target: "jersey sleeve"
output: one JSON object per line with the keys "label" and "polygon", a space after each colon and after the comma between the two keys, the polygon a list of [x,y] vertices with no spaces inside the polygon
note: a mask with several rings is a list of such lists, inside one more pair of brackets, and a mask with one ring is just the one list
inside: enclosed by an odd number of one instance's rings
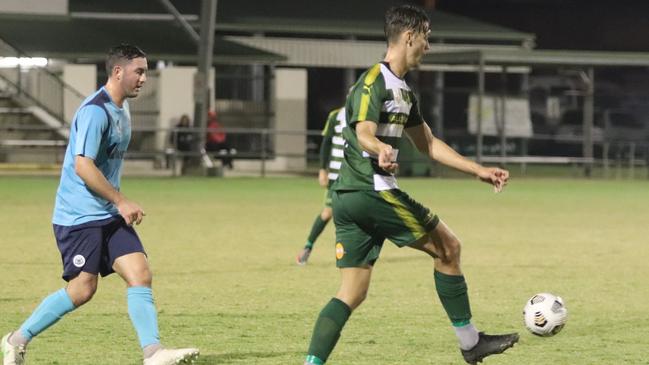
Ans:
{"label": "jersey sleeve", "polygon": [[348,98],[347,108],[352,111],[348,124],[352,125],[359,121],[370,121],[378,123],[380,119],[380,115],[386,93],[385,82],[380,71],[380,66],[378,63],[368,71],[362,81],[359,81],[353,88]]}
{"label": "jersey sleeve", "polygon": [[405,128],[407,128],[416,126],[420,125],[424,122],[419,108],[419,103],[416,97],[413,92],[411,97],[412,99],[412,104],[407,122],[406,123]]}
{"label": "jersey sleeve", "polygon": [[337,115],[340,109],[336,109],[332,111],[328,114],[328,115],[325,126],[322,131],[322,136],[326,138],[327,137],[331,138],[334,134],[335,130],[336,120]]}
{"label": "jersey sleeve", "polygon": [[335,109],[329,113],[325,126],[322,132],[323,139],[320,147],[319,156],[320,166],[322,169],[326,169],[328,165],[330,157],[332,143],[332,139],[335,133],[335,128],[337,115],[340,109]]}
{"label": "jersey sleeve", "polygon": [[75,120],[76,136],[76,143],[74,155],[81,155],[96,160],[101,143],[102,136],[108,128],[108,118],[106,113],[101,107],[94,105],[87,105],[80,109]]}

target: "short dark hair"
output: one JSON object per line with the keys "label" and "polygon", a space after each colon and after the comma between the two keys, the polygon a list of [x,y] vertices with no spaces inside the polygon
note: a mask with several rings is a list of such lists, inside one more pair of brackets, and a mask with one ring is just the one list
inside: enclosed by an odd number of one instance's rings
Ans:
{"label": "short dark hair", "polygon": [[391,8],[386,12],[385,16],[384,33],[385,31],[386,40],[389,44],[397,40],[398,36],[404,31],[409,30],[422,33],[427,31],[427,23],[430,23],[427,13],[422,9],[416,6],[407,4],[405,5],[395,6]]}
{"label": "short dark hair", "polygon": [[113,47],[108,51],[106,58],[106,69],[108,77],[110,77],[112,73],[113,68],[119,63],[125,60],[129,61],[136,58],[145,58],[146,54],[139,47],[129,44],[123,43]]}

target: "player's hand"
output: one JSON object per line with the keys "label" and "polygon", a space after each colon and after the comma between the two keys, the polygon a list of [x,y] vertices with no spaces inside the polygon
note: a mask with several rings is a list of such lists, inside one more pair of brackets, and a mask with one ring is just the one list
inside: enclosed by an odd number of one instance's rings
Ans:
{"label": "player's hand", "polygon": [[145,214],[142,208],[138,204],[127,199],[123,197],[123,199],[117,202],[116,205],[120,214],[128,225],[132,225],[134,222],[137,226],[141,223]]}
{"label": "player's hand", "polygon": [[507,185],[509,177],[509,172],[506,170],[494,167],[483,167],[478,171],[477,175],[479,179],[494,186],[494,193],[499,193]]}
{"label": "player's hand", "polygon": [[394,161],[395,159],[393,147],[384,143],[378,157],[378,162],[379,166],[384,170],[389,173],[394,173],[398,168],[398,164]]}
{"label": "player's hand", "polygon": [[326,188],[328,184],[328,174],[326,169],[321,169],[319,170],[318,179],[319,185]]}

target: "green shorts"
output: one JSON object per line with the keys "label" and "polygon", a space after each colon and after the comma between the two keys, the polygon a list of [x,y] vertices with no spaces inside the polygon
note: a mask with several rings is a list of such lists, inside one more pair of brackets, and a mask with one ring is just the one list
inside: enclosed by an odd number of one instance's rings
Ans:
{"label": "green shorts", "polygon": [[378,258],[384,241],[387,238],[399,247],[411,245],[436,227],[439,221],[438,217],[434,215],[425,207],[411,198],[404,192],[397,189],[382,191],[332,191],[332,203],[333,213],[336,230],[336,267],[361,267],[374,264]]}

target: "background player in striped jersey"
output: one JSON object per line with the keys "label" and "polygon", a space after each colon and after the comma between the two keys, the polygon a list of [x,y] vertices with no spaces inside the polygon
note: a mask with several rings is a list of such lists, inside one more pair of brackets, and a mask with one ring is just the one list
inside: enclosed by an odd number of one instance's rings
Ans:
{"label": "background player in striped jersey", "polygon": [[311,253],[315,242],[332,217],[331,200],[331,191],[330,187],[337,178],[342,163],[343,157],[344,141],[342,137],[342,131],[345,125],[345,108],[339,108],[331,111],[328,116],[325,126],[322,133],[323,139],[320,150],[320,166],[318,178],[319,184],[327,189],[325,195],[325,206],[322,211],[315,219],[303,250],[299,253],[296,260],[299,265],[306,264]]}
{"label": "background player in striped jersey", "polygon": [[315,324],[305,364],[323,364],[328,358],[353,310],[363,302],[367,294],[373,268],[386,237],[400,247],[407,246],[424,252],[433,258],[435,284],[438,295],[458,338],[462,355],[467,363],[475,364],[487,356],[501,353],[518,341],[518,334],[489,335],[479,332],[471,322],[471,313],[465,280],[460,267],[460,242],[447,225],[427,209],[399,189],[394,173],[397,169],[397,147],[404,130],[419,151],[440,163],[473,175],[490,184],[499,192],[507,182],[509,174],[506,170],[484,167],[459,155],[446,144],[433,136],[430,129],[421,117],[416,97],[403,78],[408,71],[418,66],[424,53],[428,50],[429,21],[425,12],[414,6],[404,5],[389,9],[385,17],[385,30],[388,46],[384,61],[373,66],[360,76],[347,99],[345,108],[348,126],[344,129],[343,136],[345,140],[344,160],[338,178],[332,187],[332,204],[336,235],[336,262],[341,272],[342,282],[336,295],[322,310]]}

